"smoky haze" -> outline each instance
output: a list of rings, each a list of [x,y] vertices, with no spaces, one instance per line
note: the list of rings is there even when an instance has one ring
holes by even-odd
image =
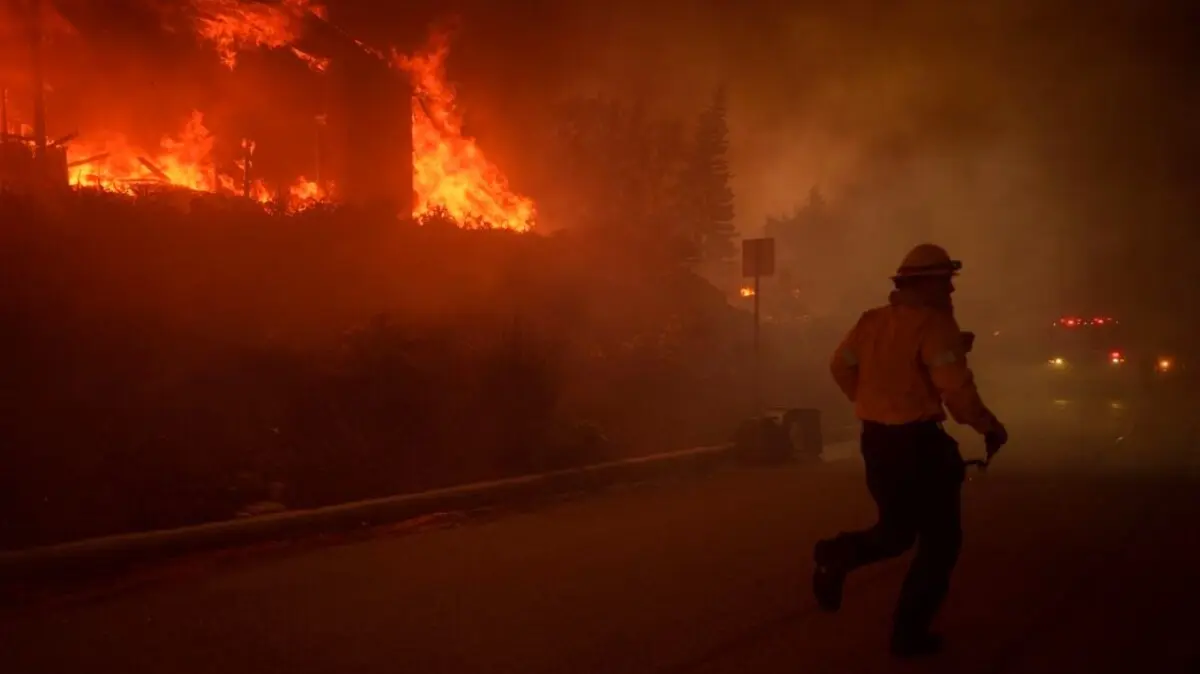
[[[472,0],[388,9],[360,0],[331,1],[331,18],[372,42],[414,47],[433,23],[457,25],[449,63],[468,127],[515,181],[536,197],[562,175],[538,157],[557,100],[598,94],[643,102],[664,116],[692,119],[721,84],[728,87],[737,224],[744,235],[760,235],[766,217],[790,213],[814,186],[847,212],[846,234],[855,259],[825,259],[831,280],[852,273],[881,280],[905,248],[919,240],[939,240],[968,263],[962,290],[989,304],[1016,294],[1038,315],[1067,309],[1127,310],[1152,295],[1189,290],[1190,279],[1180,267],[1197,203],[1192,159],[1200,145],[1196,76],[1191,68],[1198,12],[1185,3],[1105,3],[1084,9],[1067,2],[822,2],[707,4],[620,1],[600,4],[525,3],[519,12]],[[237,76],[219,85],[219,65],[186,52],[168,2],[125,2],[100,15],[87,3],[58,3],[87,35],[85,57],[107,74],[75,94],[91,102],[84,122],[145,131],[147,119],[159,115],[165,131],[201,99],[211,126],[264,131],[245,119],[277,102],[307,121],[317,106],[304,84],[261,65],[265,57],[248,54]],[[819,306],[845,301],[831,293]]]
[[[24,444],[62,448],[2,470],[15,503],[45,503],[40,484],[83,499],[46,506],[61,529],[22,523],[17,539],[190,523],[229,515],[225,496],[145,522],[135,505],[99,524],[72,519],[93,509],[85,482],[57,482],[57,472],[94,444],[91,428],[112,429],[111,447],[135,448],[132,468],[109,461],[149,494],[161,487],[159,457],[199,457],[196,492],[210,495],[241,463],[242,440],[261,450],[259,478],[296,484],[297,505],[312,506],[718,441],[749,416],[753,328],[734,263],[706,284],[674,244],[672,227],[690,218],[698,238],[707,235],[684,200],[623,200],[613,175],[641,158],[636,142],[617,149],[581,212],[634,203],[636,215],[611,207],[590,227],[553,219],[550,204],[575,181],[575,165],[601,164],[593,145],[554,147],[563,104],[588,96],[613,99],[694,126],[722,86],[727,93],[736,226],[747,237],[821,196],[836,227],[829,239],[797,237],[803,254],[779,273],[798,280],[805,310],[762,331],[770,404],[849,414],[827,375],[825,359],[855,313],[883,298],[899,257],[916,242],[936,240],[965,262],[957,304],[962,325],[985,336],[1066,313],[1121,316],[1130,323],[1187,334],[1179,310],[1194,311],[1190,272],[1197,201],[1193,160],[1199,136],[1190,11],[1131,4],[1080,12],[1061,2],[741,4],[737,9],[621,0],[601,6],[529,2],[520,13],[477,0],[382,9],[378,2],[331,1],[330,20],[369,44],[412,52],[426,43],[432,23],[455,26],[447,63],[465,133],[479,140],[443,164],[488,155],[469,168],[546,207],[540,226],[563,236],[463,231],[452,221],[418,228],[356,203],[277,217],[239,197],[180,191],[144,203],[81,191],[47,209],[14,199],[13,221],[39,224],[6,228],[0,277],[13,352],[27,351]],[[178,130],[191,110],[201,110],[229,175],[243,137],[258,142],[261,175],[290,179],[310,171],[315,161],[314,118],[338,92],[285,49],[247,49],[233,72],[163,2],[57,3],[77,32],[55,33],[47,59],[49,134],[120,132],[145,149]],[[16,91],[32,81],[10,39],[0,73]],[[114,390],[128,390],[119,424],[97,415]],[[94,414],[63,438],[48,438],[45,429],[72,415]],[[795,291],[776,278],[763,289],[767,301]],[[32,96],[19,96],[9,111],[24,122]],[[620,118],[595,138],[626,140]],[[1034,385],[1021,380],[1008,391],[1019,404]],[[348,440],[363,454],[350,462],[338,453]],[[696,160],[684,150],[668,158],[677,165]],[[428,446],[451,448],[434,461]]]
[[[926,238],[942,242],[967,262],[962,290],[982,300],[1020,305],[1039,316],[1068,309],[1145,312],[1146,297],[1189,290],[1189,277],[1179,270],[1197,204],[1192,161],[1198,143],[1196,76],[1187,66],[1194,52],[1196,11],[1185,4],[1127,2],[1080,6],[1065,2],[739,3],[737,8],[662,2],[617,2],[596,6],[550,7],[522,19],[462,3],[462,30],[451,68],[457,65],[469,119],[515,174],[536,185],[537,171],[521,152],[544,124],[545,97],[601,93],[645,101],[667,115],[694,115],[720,83],[728,86],[737,220],[743,235],[758,235],[767,216],[784,214],[801,203],[812,185],[852,212],[853,259],[826,260],[832,278],[841,276],[834,267],[881,280],[907,246]]]
[[[376,2],[331,1],[331,18],[374,44],[416,48],[434,24],[457,26],[448,64],[467,126],[518,188],[538,198],[565,180],[543,150],[557,103],[573,97],[599,95],[641,102],[660,115],[692,121],[719,85],[728,90],[736,222],[743,236],[761,235],[766,218],[790,214],[815,186],[838,209],[845,248],[837,255],[816,255],[804,275],[821,280],[804,289],[817,313],[838,314],[880,295],[900,253],[917,241],[937,240],[966,262],[961,310],[985,315],[998,305],[1029,318],[1068,312],[1130,313],[1165,326],[1194,301],[1187,261],[1195,247],[1190,234],[1198,204],[1193,158],[1200,147],[1199,96],[1192,62],[1198,11],[1184,4],[1122,2],[1081,9],[1064,1],[741,3],[736,6],[622,1],[600,4],[527,3],[521,13],[472,0],[382,10]],[[248,52],[230,75],[190,36],[172,3],[130,0],[98,13],[92,3],[56,2],[70,25],[52,30],[52,40],[80,48],[53,51],[51,133],[118,128],[149,148],[193,109],[201,109],[228,162],[237,157],[236,138],[304,137],[328,93],[313,87],[304,68],[286,53]],[[278,163],[312,174],[309,144],[282,139],[261,163],[269,175]],[[20,49],[7,40],[5,81],[21,86]]]
[[[45,78],[34,76],[14,7],[34,0],[0,0],[0,79],[22,137],[0,142],[0,664],[8,672],[263,671],[347,670],[480,671],[715,671],[846,671],[881,662],[898,568],[853,577],[836,623],[796,587],[837,585],[850,566],[919,545],[897,618],[937,608],[966,526],[971,529],[948,620],[949,663],[983,659],[991,671],[1083,671],[1196,671],[1197,548],[1178,523],[1197,520],[1195,273],[1200,137],[1200,2],[1024,0],[597,0],[325,0],[334,29],[309,14],[310,0],[249,0],[41,0],[64,17],[47,38]],[[940,377],[911,378],[921,359],[882,363],[880,343],[836,348],[861,311],[884,301],[903,253],[931,240],[965,263],[953,302],[961,328],[975,334],[968,373],[954,347]],[[775,236],[778,272],[753,289],[741,275],[738,237]],[[950,407],[978,414],[945,441],[929,395],[944,388]],[[960,487],[965,468],[1002,447],[991,481]],[[25,130],[44,81],[50,141]],[[873,496],[882,520],[869,531],[815,542],[870,515]],[[245,39],[232,63],[213,24]],[[929,623],[896,621],[892,649]],[[852,361],[855,383],[829,373]]]

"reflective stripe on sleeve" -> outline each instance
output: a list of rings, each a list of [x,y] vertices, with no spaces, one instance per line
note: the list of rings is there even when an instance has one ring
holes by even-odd
[[[953,350],[948,350],[936,355],[929,364],[929,367],[936,367],[949,365],[955,362],[957,357]]]

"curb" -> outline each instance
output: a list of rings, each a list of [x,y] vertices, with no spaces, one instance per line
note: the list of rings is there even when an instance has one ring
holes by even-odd
[[[207,550],[236,547],[261,541],[392,523],[435,512],[470,510],[503,503],[509,505],[555,493],[597,489],[621,481],[703,472],[740,458],[732,445],[717,445],[669,452],[569,469],[329,506],[164,530],[117,535],[0,553],[0,584],[60,573],[108,570],[152,558],[172,557]]]

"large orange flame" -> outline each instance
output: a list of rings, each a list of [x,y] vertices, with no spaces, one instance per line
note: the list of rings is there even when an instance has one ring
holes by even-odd
[[[441,208],[460,221],[477,220],[495,227],[525,231],[532,227],[536,210],[531,199],[513,192],[504,173],[484,155],[474,139],[463,135],[460,117],[455,108],[455,91],[445,78],[445,60],[450,45],[445,34],[434,37],[427,49],[412,56],[397,54],[393,57],[394,64],[411,75],[415,91],[413,123],[414,161],[414,186],[417,196],[414,212],[418,215]]]
[[[168,185],[197,191],[239,194],[244,193],[243,179],[220,170],[213,158],[215,139],[205,125],[201,113],[194,111],[178,135],[164,137],[156,151],[150,152],[133,145],[123,134],[113,133],[75,141],[69,146],[70,181],[73,185],[131,194],[142,184]],[[282,200],[289,209],[299,209],[328,197],[322,187],[302,177],[290,186]],[[277,201],[275,195],[261,180],[251,180],[250,197],[262,203]],[[247,140],[243,146],[252,155],[254,145]]]
[[[536,210],[532,200],[511,190],[506,175],[485,156],[475,139],[462,135],[462,119],[455,107],[455,90],[446,80],[445,63],[449,48],[448,35],[438,34],[424,50],[412,55],[386,54],[350,37],[363,51],[376,56],[411,79],[415,94],[413,118],[414,216],[442,210],[461,222],[527,232],[533,226]],[[71,184],[134,194],[139,184],[148,182],[207,192],[244,193],[242,166],[229,166],[230,172],[222,171],[213,157],[214,138],[204,124],[202,113],[194,112],[179,134],[163,138],[159,148],[147,151],[132,144],[124,134],[114,132],[72,141],[68,155]],[[255,48],[287,48],[317,72],[325,71],[329,60],[300,51],[293,43],[301,36],[305,21],[326,16],[324,7],[313,0],[282,0],[272,3],[232,0],[191,0],[197,34],[214,46],[222,63],[233,69],[240,51]],[[292,208],[331,198],[326,186],[301,177],[279,199],[260,180],[250,183],[249,195],[261,202],[281,202]],[[397,185],[396,190],[408,190],[409,186]]]
[[[437,209],[444,210],[459,221],[474,221],[494,227],[526,231],[532,227],[536,212],[532,200],[512,191],[503,172],[487,158],[474,140],[462,134],[461,119],[455,108],[455,91],[445,80],[445,59],[450,45],[445,34],[435,36],[428,48],[412,56],[393,54],[390,64],[404,71],[412,78],[416,96],[413,119],[415,215],[419,216]],[[279,5],[231,0],[192,0],[197,16],[197,33],[215,46],[223,63],[233,68],[240,50],[259,47],[276,48],[288,47],[315,70],[324,71],[329,62],[298,50],[292,44],[300,35],[303,17],[310,14],[325,18],[324,7],[308,0],[286,0]],[[380,52],[351,37],[367,53],[382,57]]]
[[[237,0],[191,0],[196,13],[197,32],[201,37],[213,43],[222,62],[231,69],[235,67],[238,52],[257,47],[277,48],[290,47],[300,37],[306,15],[326,16],[324,6],[309,0],[284,0],[276,5],[259,2],[241,2]],[[312,65],[312,57],[292,47],[294,52]]]

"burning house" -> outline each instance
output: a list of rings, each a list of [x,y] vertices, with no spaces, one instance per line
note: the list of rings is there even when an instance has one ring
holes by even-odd
[[[290,53],[308,66],[310,82],[325,93],[323,108],[313,121],[314,161],[301,161],[306,168],[302,174],[275,138],[259,147],[253,138],[216,138],[202,110],[193,110],[177,132],[161,136],[158,147],[143,145],[119,129],[102,127],[54,141],[47,139],[41,86],[22,87],[37,93],[32,107],[34,124],[17,132],[11,119],[5,128],[2,178],[7,185],[30,189],[69,185],[139,196],[148,191],[189,191],[241,196],[264,204],[273,202],[293,211],[313,202],[337,200],[409,216],[439,210],[462,222],[523,231],[531,227],[536,212],[532,200],[511,190],[504,174],[462,130],[453,87],[446,81],[444,67],[449,45],[445,35],[435,35],[430,45],[406,54],[370,47],[329,21],[327,12],[312,0],[261,2],[234,0],[189,0],[182,13],[206,52],[232,71],[237,66],[239,54],[256,49]],[[38,79],[40,54],[34,48],[29,68]]]

